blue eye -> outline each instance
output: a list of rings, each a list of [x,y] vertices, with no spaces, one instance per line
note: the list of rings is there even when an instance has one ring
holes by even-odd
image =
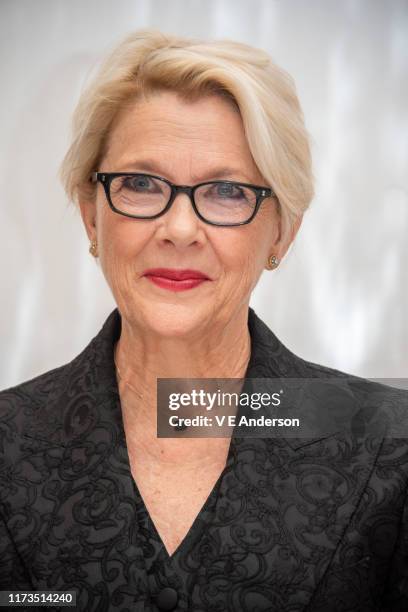
[[[226,183],[220,183],[212,185],[216,189],[215,195],[224,198],[240,199],[245,198],[245,194],[243,190],[238,185]]]
[[[138,175],[132,176],[124,177],[122,183],[122,187],[132,190],[137,191],[142,191],[147,189],[153,182],[151,178],[145,175]]]

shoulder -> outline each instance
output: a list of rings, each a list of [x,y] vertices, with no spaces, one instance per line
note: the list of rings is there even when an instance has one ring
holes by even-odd
[[[256,370],[264,376],[277,376],[306,378],[309,377],[325,377],[330,378],[335,377],[344,378],[352,376],[351,374],[326,366],[306,360],[292,352],[275,334],[262,319],[260,319],[252,308],[249,308],[248,325],[251,337],[251,365],[255,365]]]
[[[0,390],[0,402],[8,401],[12,402],[18,401],[19,398],[23,399],[27,397],[40,398],[49,392],[50,389],[63,374],[69,364],[68,363],[54,368],[41,374],[17,384],[4,389]]]
[[[305,371],[311,379],[317,378],[321,379],[325,379],[329,382],[333,380],[338,380],[343,387],[346,385],[354,395],[362,407],[382,409],[384,417],[388,417],[389,424],[393,426],[394,432],[399,434],[395,437],[404,438],[408,438],[408,421],[405,415],[405,411],[408,407],[408,389],[396,386],[398,383],[397,379],[390,378],[372,379],[362,377],[327,366],[298,358],[302,363]],[[396,432],[397,421],[405,430]]]
[[[113,345],[119,335],[120,327],[120,318],[116,308],[108,317],[102,328],[72,360],[28,380],[0,391],[0,454],[9,465],[24,455],[27,444],[37,444],[40,451],[54,452],[56,448],[63,448],[78,440],[100,420],[105,416],[102,409],[117,390],[113,361]]]
[[[103,372],[110,360],[114,341],[118,335],[118,329],[120,325],[120,318],[116,308],[107,318],[102,328],[89,342],[78,355],[70,361],[23,382],[0,391],[0,414],[11,413],[15,415],[19,410],[29,414],[32,410],[43,407],[49,403],[56,404],[53,400],[66,390],[66,396],[73,395],[93,390],[95,386],[96,375]]]
[[[0,429],[4,443],[0,449],[0,452],[7,456],[9,461],[15,459],[17,454],[23,450],[28,439],[36,438],[45,441],[49,444],[61,443],[62,439],[61,435],[64,425],[64,416],[69,408],[71,399],[77,398],[89,387],[86,375],[87,370],[86,363],[89,359],[92,351],[93,339],[85,349],[72,360],[34,377],[0,391]]]
[[[0,482],[6,491],[20,472],[20,484],[32,468],[35,472],[39,457],[45,458],[51,448],[59,445],[61,440],[59,435],[61,419],[61,411],[50,405],[50,398],[58,396],[58,390],[63,384],[69,364],[65,364],[16,385],[0,391]]]
[[[325,414],[330,407],[344,412],[349,408],[349,414],[358,415],[359,421],[371,419],[374,414],[385,422],[388,429],[387,439],[393,438],[397,444],[407,444],[408,436],[408,390],[394,385],[399,381],[392,379],[368,379],[331,367],[304,359],[292,352],[250,308],[248,322],[251,338],[251,359],[247,377],[254,378],[302,379],[302,385],[313,391],[318,388],[319,394],[313,393],[315,401],[313,405],[317,412],[323,406]],[[331,391],[336,389],[336,397]],[[324,402],[319,402],[318,398],[323,398]],[[306,383],[310,378],[310,386]]]
[[[271,377],[275,368],[277,375],[295,376],[297,373],[299,377],[303,376],[330,378],[337,377],[343,379],[347,378],[355,382],[364,383],[374,388],[382,383],[346,372],[335,368],[311,361],[305,359],[291,351],[275,334],[266,324],[263,320],[259,318],[253,309],[249,308],[248,324],[251,336],[251,347],[255,360],[266,363],[269,366]]]
[[[0,416],[3,430],[9,424],[13,423],[13,428],[16,433],[21,429],[24,420],[35,415],[36,411],[41,410],[48,401],[50,395],[64,377],[70,364],[66,364],[61,366],[57,367],[30,379],[0,391]]]

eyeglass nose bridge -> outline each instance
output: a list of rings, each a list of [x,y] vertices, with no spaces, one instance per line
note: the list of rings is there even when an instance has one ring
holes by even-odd
[[[172,188],[175,196],[179,193],[185,193],[191,197],[193,193],[194,187],[186,185],[173,185]]]
[[[177,185],[171,184],[171,193],[170,200],[166,208],[168,210],[173,203],[176,197],[180,193],[184,193],[188,195],[194,210],[196,210],[193,194],[194,192],[194,187],[186,185]]]

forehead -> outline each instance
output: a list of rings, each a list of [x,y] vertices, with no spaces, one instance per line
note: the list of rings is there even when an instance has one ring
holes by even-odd
[[[178,170],[187,170],[199,179],[199,175],[209,167],[214,168],[218,165],[225,167],[226,163],[246,180],[260,180],[260,176],[250,151],[240,113],[231,102],[217,95],[208,95],[192,102],[183,100],[174,92],[161,92],[128,105],[120,111],[111,129],[105,159],[115,165],[116,171],[136,169],[137,161],[146,158],[173,172],[176,165]]]

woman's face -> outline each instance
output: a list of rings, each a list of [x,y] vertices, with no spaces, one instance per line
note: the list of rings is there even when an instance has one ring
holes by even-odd
[[[203,222],[196,216],[187,194],[178,194],[170,210],[161,217],[151,220],[132,219],[115,213],[109,208],[102,184],[98,184],[96,202],[80,201],[81,211],[89,238],[97,240],[101,266],[122,316],[137,328],[166,337],[194,336],[217,324],[222,327],[247,308],[250,297],[270,254],[283,255],[284,246],[279,243],[279,220],[276,201],[270,197],[264,201],[254,220],[246,225],[231,227],[216,227]],[[216,95],[207,96],[193,103],[181,101],[174,92],[161,92],[122,111],[115,122],[109,138],[106,154],[97,170],[104,172],[144,172],[161,176],[176,184],[189,185],[222,178],[258,185],[266,185],[253,160],[246,140],[240,115],[228,101]],[[144,273],[152,268],[191,269],[204,273],[209,279],[192,288],[178,291],[160,286]]]

